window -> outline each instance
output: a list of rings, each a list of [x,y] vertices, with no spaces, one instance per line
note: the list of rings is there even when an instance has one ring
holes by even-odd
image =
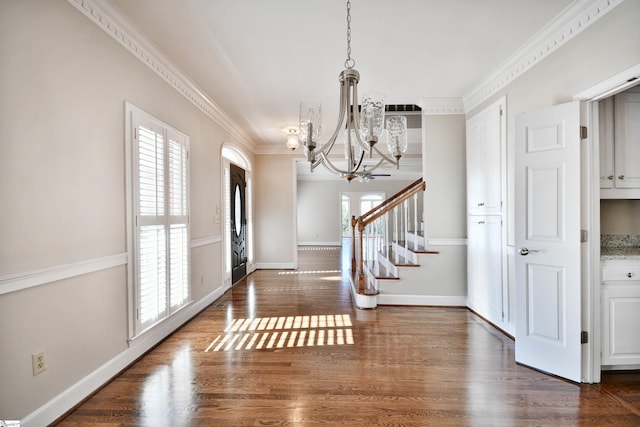
[[[188,187],[189,176],[188,161],[189,138],[131,105],[127,105],[127,116],[131,135],[128,152],[130,164],[128,182],[131,199],[130,240],[132,251],[132,293],[135,320],[132,335],[137,335],[173,313],[189,302],[189,210]]]
[[[350,202],[350,197],[345,194],[341,194],[341,228],[343,237],[351,237],[352,234],[351,231]]]

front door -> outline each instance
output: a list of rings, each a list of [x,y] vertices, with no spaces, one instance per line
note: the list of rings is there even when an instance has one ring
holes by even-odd
[[[245,198],[246,192],[245,171],[241,168],[231,163],[230,168],[230,198],[231,228],[230,232],[231,252],[232,283],[235,283],[246,275],[246,208]]]
[[[530,113],[522,113],[516,117],[515,177],[516,336],[515,346],[517,362],[577,382],[581,382],[581,316],[580,177],[580,103],[573,102]]]

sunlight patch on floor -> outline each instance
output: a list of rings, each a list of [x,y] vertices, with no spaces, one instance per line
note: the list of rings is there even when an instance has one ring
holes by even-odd
[[[321,346],[354,345],[351,316],[347,314],[339,314],[337,315],[316,315],[271,317],[233,320],[225,330],[225,334],[217,336],[204,351],[211,352],[235,350],[268,349]]]

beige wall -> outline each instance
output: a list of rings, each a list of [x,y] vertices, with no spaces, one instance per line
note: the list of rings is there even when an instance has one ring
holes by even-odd
[[[618,200],[608,199],[600,201],[601,229],[601,234],[605,235],[609,234],[614,235],[640,234],[640,200]]]
[[[254,194],[255,248],[256,268],[294,268],[297,259],[296,244],[295,202],[296,192],[296,173],[294,159],[288,156],[258,155],[255,162],[255,190]]]
[[[130,102],[190,136],[191,146],[191,238],[195,239],[220,236],[221,224],[215,222],[216,206],[221,206],[220,145],[231,137],[174,89],[64,0],[0,1],[0,120],[0,242],[0,279],[8,277],[126,253],[124,102]],[[127,265],[119,266],[9,293],[0,292],[0,419],[22,419],[107,362],[130,351],[127,341]],[[194,303],[222,287],[221,243],[212,243],[192,249],[192,278],[198,278],[191,291]],[[32,376],[31,353],[45,349],[49,369],[37,376]]]
[[[465,115],[424,115],[423,120],[423,162],[424,178],[426,183],[425,202],[425,212],[426,234],[428,238],[466,238],[466,170]]]

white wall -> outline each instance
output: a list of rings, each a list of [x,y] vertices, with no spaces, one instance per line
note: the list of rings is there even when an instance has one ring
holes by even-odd
[[[47,404],[93,373],[116,369],[136,354],[140,347],[128,346],[125,187],[124,101],[128,101],[191,136],[191,239],[215,240],[221,233],[221,224],[215,222],[216,206],[221,206],[220,147],[223,141],[232,141],[232,137],[168,84],[64,0],[0,1],[0,140],[0,279],[0,419],[32,419],[32,425],[42,425],[51,413],[37,417],[35,410],[47,411]],[[193,307],[204,302],[222,288],[221,242],[203,244],[192,249]],[[31,353],[46,349],[48,370],[37,376],[32,376]],[[45,283],[12,292],[6,290],[28,279]],[[111,267],[92,269],[92,263],[105,257],[116,260]],[[88,267],[90,272],[78,275],[76,267]],[[57,280],[56,271],[71,277]],[[72,405],[75,394],[63,402]]]

